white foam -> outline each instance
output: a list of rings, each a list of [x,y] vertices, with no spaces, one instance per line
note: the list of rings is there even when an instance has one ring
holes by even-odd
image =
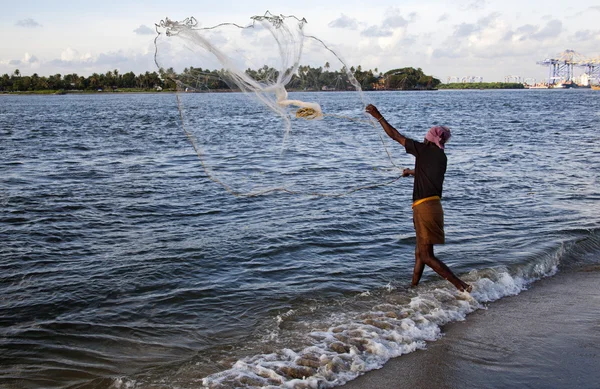
[[[131,389],[135,388],[137,384],[136,381],[127,379],[125,378],[120,377],[114,379],[112,384],[109,389]]]
[[[468,314],[478,309],[485,308],[483,304],[503,297],[520,293],[541,274],[550,275],[556,271],[556,264],[549,260],[543,269],[536,269],[532,278],[511,275],[507,269],[502,268],[471,272],[467,277],[475,290],[470,294],[453,290],[444,283],[442,288],[424,287],[413,296],[408,303],[393,304],[389,303],[376,306],[369,312],[349,317],[340,316],[340,322],[326,331],[315,331],[309,334],[315,343],[299,351],[283,349],[271,354],[257,355],[239,360],[230,369],[204,378],[202,384],[209,388],[327,388],[340,385],[367,371],[381,368],[388,360],[426,347],[427,342],[436,341],[442,334],[441,327],[450,322],[465,320]]]

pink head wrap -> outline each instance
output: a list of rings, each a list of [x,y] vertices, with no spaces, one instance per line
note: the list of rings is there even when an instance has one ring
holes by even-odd
[[[451,132],[449,128],[445,126],[435,126],[430,128],[425,137],[425,139],[437,145],[440,149],[444,150],[444,144],[448,142],[451,136]]]

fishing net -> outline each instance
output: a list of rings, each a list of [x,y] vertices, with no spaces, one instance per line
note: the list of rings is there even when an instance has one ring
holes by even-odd
[[[276,192],[322,196],[340,196],[361,189],[388,184],[398,179],[401,174],[379,125],[365,114],[366,99],[359,82],[341,57],[315,36],[305,34],[306,20],[291,16],[276,16],[268,12],[261,16],[254,16],[247,26],[227,22],[210,27],[200,27],[195,17],[176,22],[167,18],[156,25],[157,29],[155,61],[164,80],[177,90],[177,101],[183,128],[196,153],[207,176],[235,196],[252,196]]]

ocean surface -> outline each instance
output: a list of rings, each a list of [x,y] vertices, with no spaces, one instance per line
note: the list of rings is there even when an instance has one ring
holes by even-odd
[[[183,95],[178,102],[174,94],[105,94],[50,96],[0,96],[0,388],[325,388],[338,386],[401,355],[409,353],[439,339],[444,324],[469,319],[469,314],[495,301],[533,287],[537,280],[600,262],[600,92],[581,90],[463,91],[345,93],[291,93],[290,98],[319,102],[326,116],[319,120],[291,119],[289,124],[241,93]],[[436,246],[436,254],[475,289],[471,295],[459,292],[427,268],[419,288],[409,289],[415,242],[411,212],[412,178],[400,178],[401,168],[413,166],[414,159],[386,137],[362,112],[365,103],[374,103],[391,123],[408,137],[421,140],[431,124],[446,124],[452,129],[443,199],[447,245]]]

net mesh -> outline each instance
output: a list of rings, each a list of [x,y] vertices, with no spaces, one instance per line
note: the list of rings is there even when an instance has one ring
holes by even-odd
[[[360,84],[342,58],[321,40],[304,32],[306,20],[292,16],[277,16],[268,12],[261,16],[254,16],[246,27],[230,22],[202,28],[194,17],[178,22],[166,18],[157,24],[155,60],[162,76],[173,83],[177,90],[177,102],[184,131],[199,158],[208,177],[235,196],[254,196],[277,192],[318,196],[341,196],[362,189],[385,185],[397,180],[401,175],[377,124],[365,115],[366,100]],[[301,65],[301,61],[323,64],[318,66]],[[200,92],[233,92],[242,93],[202,93]]]

